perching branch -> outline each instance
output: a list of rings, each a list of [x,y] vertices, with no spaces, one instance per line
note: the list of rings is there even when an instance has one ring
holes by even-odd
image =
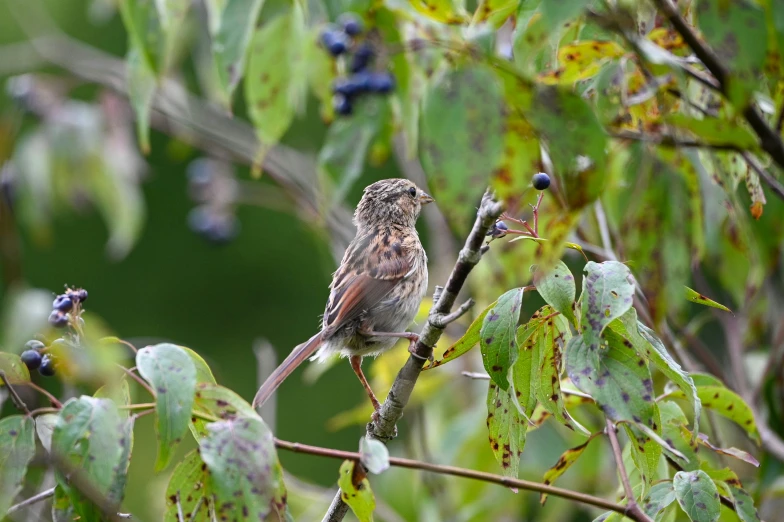
[[[15,407],[21,411],[29,415],[30,411],[27,406],[18,394],[14,387],[10,382],[4,370],[0,370],[0,380],[4,383],[8,390],[10,396]]]
[[[367,436],[384,441],[392,439],[395,434],[397,421],[401,418],[425,362],[432,354],[433,349],[448,323],[447,319],[453,320],[458,317],[449,314],[469,274],[487,249],[483,245],[487,232],[503,212],[503,206],[490,192],[486,192],[483,197],[472,229],[445,286],[434,297],[434,303],[415,348],[415,355],[410,356],[398,374],[375,420],[367,424]],[[340,521],[348,510],[341,498],[339,490],[324,519],[326,521]],[[469,306],[464,304],[458,311],[467,311]]]
[[[629,510],[629,506],[620,505],[602,498],[535,482],[452,466],[441,465],[404,458],[390,457],[389,461],[392,466],[421,470],[436,473],[467,478],[514,488],[556,496],[584,504],[621,513],[639,522],[651,522],[645,513],[639,518]],[[306,445],[275,439],[275,444],[277,448],[295,452],[344,460],[360,461],[360,454],[358,453]],[[341,520],[333,517],[323,520]]]
[[[52,497],[55,493],[55,489],[56,488],[52,487],[37,494],[16,504],[11,506],[8,510],[6,515],[10,515],[26,507],[47,499]]]

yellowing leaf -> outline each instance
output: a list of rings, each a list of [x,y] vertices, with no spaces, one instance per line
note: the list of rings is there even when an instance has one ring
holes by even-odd
[[[340,466],[338,484],[340,488],[342,500],[350,507],[360,522],[373,522],[373,512],[375,508],[375,499],[365,472],[361,466],[357,466],[355,461],[347,460]]]
[[[556,464],[546,471],[543,477],[543,482],[546,486],[553,484],[557,478],[561,476],[570,466],[576,462],[583,453],[593,439],[603,432],[598,432],[591,435],[589,439],[582,444],[576,447],[568,449],[561,455]],[[545,503],[547,498],[547,494],[541,493],[540,498],[541,505]]]
[[[468,16],[466,12],[462,7],[458,6],[451,0],[410,0],[410,4],[415,10],[429,18],[436,21],[448,24],[461,24],[467,20]]]
[[[711,307],[720,309],[724,311],[731,312],[731,310],[725,306],[711,299],[688,287],[684,287],[685,289],[685,295],[687,300],[695,303]]]
[[[538,80],[546,84],[571,84],[591,77],[597,74],[606,60],[622,56],[626,52],[620,45],[612,41],[596,41],[590,40],[562,46],[558,51],[558,59],[559,67],[555,70],[540,74]]]

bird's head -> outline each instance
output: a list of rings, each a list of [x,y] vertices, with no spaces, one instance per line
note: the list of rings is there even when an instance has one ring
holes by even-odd
[[[397,224],[407,226],[414,226],[423,205],[434,201],[432,197],[419,188],[412,182],[406,179],[395,178],[378,181],[365,188],[364,193],[354,215],[354,221],[357,226],[373,226],[379,224]]]

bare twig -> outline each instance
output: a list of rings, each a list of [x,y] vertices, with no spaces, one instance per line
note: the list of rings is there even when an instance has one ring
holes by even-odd
[[[415,347],[415,353],[410,356],[398,374],[376,418],[367,425],[367,437],[383,440],[389,440],[394,437],[397,422],[402,416],[425,361],[432,356],[433,347],[441,336],[446,325],[444,320],[449,314],[469,274],[487,249],[483,244],[487,232],[503,212],[503,205],[488,191],[483,197],[472,229],[445,286],[434,298],[434,304],[429,314],[429,318],[422,331]],[[346,511],[345,504],[341,499],[341,494],[339,490],[324,519],[331,521],[341,521]]]
[[[34,383],[35,382],[30,381],[25,383],[19,383],[32,388],[48,398],[51,404],[58,408],[62,408],[62,403],[48,391]]]
[[[16,408],[25,413],[29,415],[30,411],[27,406],[18,394],[14,387],[10,382],[5,371],[0,370],[0,378],[8,390],[10,396]]]
[[[117,366],[125,372],[129,376],[133,379],[141,386],[147,390],[154,398],[156,396],[154,392],[147,382],[143,380],[140,376],[121,365],[121,364],[117,363]]]
[[[617,437],[616,429],[611,420],[607,416],[606,421],[606,429],[623,487],[626,497],[627,503],[624,514],[635,520],[649,522],[653,522],[651,518],[641,509],[635,498],[624,464],[621,449]]]
[[[55,490],[54,486],[37,494],[10,507],[7,512],[7,516],[26,507],[34,504],[41,501],[45,500],[54,496]]]
[[[496,484],[511,488],[516,488],[556,496],[581,503],[617,512],[628,516],[639,522],[650,522],[649,518],[642,512],[642,517],[638,518],[628,510],[628,506],[617,504],[602,498],[535,482],[452,466],[441,465],[404,458],[390,457],[390,465],[403,468],[414,469],[472,479]],[[358,453],[306,445],[275,439],[276,447],[289,451],[345,460],[361,461]],[[342,519],[336,518],[325,518],[324,521],[337,521]]]

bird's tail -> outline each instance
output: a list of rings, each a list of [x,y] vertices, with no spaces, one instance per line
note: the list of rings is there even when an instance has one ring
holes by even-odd
[[[323,331],[318,333],[305,342],[295,347],[285,360],[276,368],[264,382],[259,389],[253,401],[253,407],[256,409],[265,403],[283,382],[297,367],[314,353],[322,343],[323,335]]]

